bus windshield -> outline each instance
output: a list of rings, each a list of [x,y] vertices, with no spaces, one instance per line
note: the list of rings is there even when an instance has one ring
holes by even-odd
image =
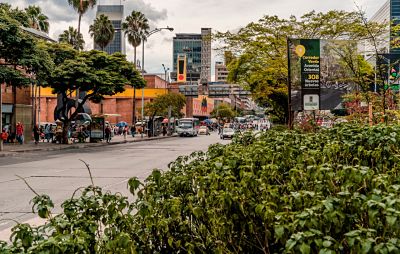
[[[185,122],[180,122],[179,125],[179,127],[184,129],[193,128],[193,122],[187,121],[183,121]]]

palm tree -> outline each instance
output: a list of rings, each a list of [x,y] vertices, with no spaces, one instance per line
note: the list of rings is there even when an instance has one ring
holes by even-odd
[[[27,6],[29,7],[25,8],[26,14],[27,14],[29,19],[29,23],[30,27],[34,28],[34,29],[42,31],[46,33],[48,33],[49,29],[49,26],[48,17],[41,12],[41,8],[37,6]]]
[[[100,16],[96,18],[93,25],[90,25],[89,30],[91,37],[94,38],[94,42],[101,47],[102,51],[104,51],[104,48],[113,40],[114,36],[114,31],[115,31],[111,21],[108,18],[108,17],[103,14],[100,15]]]
[[[141,44],[142,40],[146,40],[146,36],[150,29],[148,20],[147,19],[142,12],[132,11],[131,15],[127,16],[125,21],[122,25],[122,29],[125,31],[125,35],[128,37],[128,41],[134,48],[134,62],[136,67],[136,48]]]
[[[78,34],[80,34],[81,19],[82,17],[86,12],[89,8],[93,8],[96,4],[97,1],[95,0],[68,0],[68,4],[70,5],[77,11],[79,15],[78,24]]]
[[[61,34],[59,36],[59,42],[62,42],[67,43],[71,45],[76,49],[83,50],[84,44],[86,42],[84,42],[82,34],[79,34],[79,37],[77,30],[70,26],[68,30],[66,30]]]
[[[128,38],[128,42],[134,47],[134,63],[136,67],[136,48],[140,45],[143,40],[145,40],[150,28],[149,23],[147,19],[142,12],[132,11],[131,15],[127,16],[125,21],[122,25],[122,28],[125,32],[125,34]],[[135,125],[136,103],[136,88],[134,84],[132,84],[134,90],[133,101],[132,124]]]

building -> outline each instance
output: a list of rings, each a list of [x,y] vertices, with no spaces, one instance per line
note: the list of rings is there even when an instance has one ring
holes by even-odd
[[[212,33],[211,28],[201,28],[202,47],[201,48],[201,77],[200,75],[201,83],[203,84],[211,81],[211,37]]]
[[[178,55],[186,55],[187,65],[187,82],[193,84],[197,83],[201,79],[207,79],[209,82],[211,78],[211,28],[202,28],[201,32],[200,34],[190,33],[181,33],[177,34],[173,39],[173,70],[171,73],[171,79],[176,81],[177,77],[177,61]]]
[[[229,72],[227,69],[226,65],[222,62],[216,62],[215,67],[215,81],[218,82],[227,82],[227,80]]]
[[[104,50],[109,54],[117,52],[122,52],[120,53],[125,54],[126,50],[125,45],[125,37],[123,32],[121,29],[124,15],[123,11],[124,11],[123,5],[98,5],[97,8],[96,18],[102,14],[108,17],[111,21],[115,30],[114,38],[111,43],[106,46]],[[94,48],[98,50],[102,50],[98,45],[94,44]]]
[[[383,53],[383,52],[398,53],[400,52],[400,48],[395,48],[391,46],[389,41],[398,40],[399,35],[394,34],[390,31],[392,31],[392,26],[400,24],[400,0],[387,0],[382,6],[372,17],[369,21],[380,23],[380,24],[387,23],[389,27],[388,31],[383,38],[377,38],[384,43],[379,43],[380,48],[378,50]],[[366,45],[366,51],[368,52],[373,50],[371,46]]]

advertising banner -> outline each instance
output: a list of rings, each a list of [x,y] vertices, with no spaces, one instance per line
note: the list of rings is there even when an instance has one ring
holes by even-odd
[[[349,52],[357,52],[357,44],[353,41],[331,40],[309,39],[288,39],[288,46],[290,86],[291,111],[314,110],[326,110],[339,109],[343,108],[342,103],[342,96],[350,91],[354,88],[354,76],[341,58],[345,54]]]

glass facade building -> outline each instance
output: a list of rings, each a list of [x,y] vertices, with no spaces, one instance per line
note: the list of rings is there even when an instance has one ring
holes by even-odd
[[[211,28],[201,28],[201,34],[191,33],[183,33],[177,34],[173,39],[173,70],[171,73],[171,78],[176,81],[177,61],[178,55],[186,55],[187,65],[187,81],[191,83],[197,83],[199,80],[204,79],[210,81],[211,71],[211,41],[209,38],[211,35]]]
[[[104,50],[109,54],[112,54],[116,52],[120,52],[125,55],[125,39],[122,29],[121,31],[123,16],[123,5],[98,5],[96,17],[102,14],[106,15],[111,21],[115,30],[115,32],[113,40],[106,46]],[[97,45],[95,44],[95,49],[100,50],[102,49]]]
[[[400,24],[400,0],[387,0],[377,12],[372,16],[371,21],[383,24],[386,23],[391,27],[394,25]],[[389,29],[387,34],[386,34],[384,39],[385,43],[380,51],[385,52],[396,53],[400,53],[400,48],[394,48],[391,44],[390,46],[390,41],[399,40],[400,34],[394,34],[392,30],[393,29]]]
[[[176,37],[173,38],[173,69],[172,78],[176,77],[177,65],[177,61],[178,55],[186,55],[187,65],[187,80],[193,82],[197,81],[200,77],[201,69],[202,38],[200,34],[176,34]]]
[[[390,14],[391,26],[394,25],[399,25],[400,23],[400,0],[390,0]],[[391,30],[390,39],[391,37],[391,41],[398,41],[399,39],[400,34],[399,32],[395,33],[394,34]],[[397,48],[393,48],[391,44],[390,48],[390,52],[393,53],[400,53],[400,48],[396,47]]]

